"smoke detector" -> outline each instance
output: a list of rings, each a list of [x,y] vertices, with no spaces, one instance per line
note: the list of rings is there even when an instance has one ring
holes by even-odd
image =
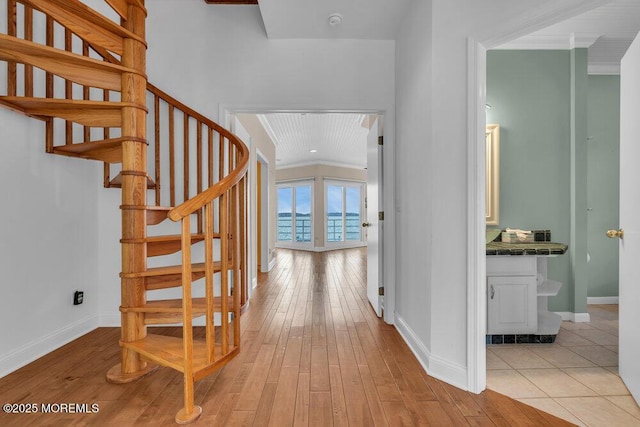
[[[332,13],[334,14],[329,15],[328,20],[329,25],[333,27],[340,25],[343,21],[343,17],[341,14],[337,13]]]

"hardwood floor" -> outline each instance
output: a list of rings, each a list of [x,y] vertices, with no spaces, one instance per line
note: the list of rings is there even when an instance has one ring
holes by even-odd
[[[571,424],[492,391],[477,395],[465,392],[426,375],[395,329],[376,318],[367,301],[365,284],[366,266],[365,252],[361,248],[323,253],[300,252],[278,249],[275,270],[259,277],[259,285],[242,320],[242,350],[238,357],[221,370],[195,384],[196,403],[203,407],[203,415],[194,425],[240,426],[339,425],[364,426],[390,425],[441,426],[451,425],[506,426],[567,426]],[[63,426],[72,425],[174,425],[174,416],[182,404],[182,379],[180,373],[162,367],[151,375],[132,384],[116,385],[105,383],[105,372],[119,360],[119,328],[99,328],[0,380],[0,403],[47,404],[97,404],[100,410],[94,413],[0,414],[0,426],[46,425]],[[153,333],[180,334],[178,328],[153,328]]]

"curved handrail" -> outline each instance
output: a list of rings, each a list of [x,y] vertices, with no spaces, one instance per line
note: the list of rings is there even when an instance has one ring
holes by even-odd
[[[207,189],[188,200],[170,210],[167,217],[176,222],[197,211],[205,205],[221,195],[243,178],[248,168],[249,160],[249,151],[245,144],[237,137],[223,128],[220,128],[224,136],[239,149],[240,160],[235,169],[219,181]]]
[[[176,222],[200,209],[206,204],[218,197],[231,187],[239,182],[245,174],[248,168],[249,156],[249,151],[245,144],[237,137],[225,128],[220,125],[209,118],[194,110],[147,81],[147,90],[185,113],[226,138],[239,150],[239,156],[240,160],[235,169],[219,181],[207,189],[170,210],[167,217]]]

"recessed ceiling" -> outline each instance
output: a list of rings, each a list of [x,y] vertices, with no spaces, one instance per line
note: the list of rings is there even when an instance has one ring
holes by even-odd
[[[589,47],[589,73],[594,74],[615,74],[619,73],[620,60],[640,29],[640,0],[615,0],[610,3],[515,40],[499,47],[499,49],[569,49],[573,47]]]
[[[276,146],[276,168],[292,167],[313,164],[325,164],[355,168],[366,168],[366,145],[369,131],[365,114],[325,113],[310,113],[282,113],[262,114],[256,115]]]

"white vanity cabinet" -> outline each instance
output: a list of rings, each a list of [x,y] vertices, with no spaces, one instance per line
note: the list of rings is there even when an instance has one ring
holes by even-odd
[[[547,279],[547,261],[550,256],[521,255],[515,256],[511,255],[499,256],[487,256],[487,335],[505,335],[532,334],[540,336],[553,336],[558,333],[562,319],[558,314],[547,311],[548,297],[557,295],[562,286],[561,282]]]
[[[508,334],[536,334],[538,327],[537,269],[537,256],[487,256],[487,291],[488,311],[487,334],[493,335]]]

